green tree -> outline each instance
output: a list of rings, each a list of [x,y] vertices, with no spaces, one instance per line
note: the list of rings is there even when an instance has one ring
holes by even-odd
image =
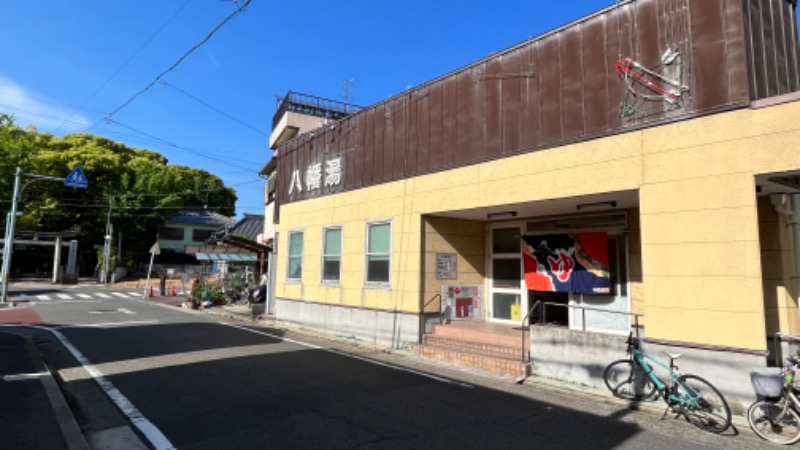
[[[158,227],[164,223],[169,215],[186,208],[206,208],[227,216],[234,216],[237,197],[234,190],[225,186],[221,179],[203,170],[179,165],[171,165],[163,155],[150,150],[133,148],[106,138],[84,133],[66,135],[60,138],[44,133],[39,133],[35,128],[21,129],[10,115],[0,114],[0,199],[1,209],[9,210],[13,187],[14,173],[18,165],[24,172],[64,178],[76,167],[82,168],[89,182],[89,190],[66,188],[60,183],[34,182],[24,190],[19,206],[23,214],[17,221],[17,230],[60,231],[76,231],[82,247],[102,244],[110,209],[115,234],[121,231],[124,239],[123,248],[128,257],[146,256],[147,250],[155,240]]]

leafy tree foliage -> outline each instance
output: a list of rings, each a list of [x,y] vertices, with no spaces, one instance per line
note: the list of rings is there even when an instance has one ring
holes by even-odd
[[[64,178],[76,167],[81,167],[89,182],[89,188],[84,190],[65,187],[62,183],[43,181],[32,182],[23,190],[19,207],[24,214],[17,219],[17,230],[52,231],[77,231],[82,246],[102,244],[109,213],[115,236],[119,231],[123,233],[123,249],[128,256],[147,254],[147,250],[155,241],[158,227],[165,222],[168,216],[183,209],[204,207],[227,216],[234,216],[237,196],[234,190],[225,186],[221,179],[203,170],[177,165],[171,165],[163,155],[149,150],[132,148],[109,139],[85,133],[66,135],[61,138],[45,133],[40,133],[34,128],[21,129],[10,115],[0,114],[0,210],[10,211],[15,169],[19,166],[26,173]],[[23,185],[32,179],[23,177]],[[6,215],[2,214],[0,221],[5,223]]]

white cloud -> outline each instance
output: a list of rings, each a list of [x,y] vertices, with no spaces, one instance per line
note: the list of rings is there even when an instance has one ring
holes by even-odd
[[[40,131],[59,132],[57,131],[70,132],[79,131],[88,128],[92,122],[85,116],[46,97],[22,86],[7,78],[0,75],[0,111],[14,116],[16,124],[22,127],[33,125]]]

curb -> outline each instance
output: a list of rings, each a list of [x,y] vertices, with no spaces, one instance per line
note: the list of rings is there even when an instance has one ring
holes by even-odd
[[[25,340],[27,349],[33,365],[37,373],[40,374],[40,380],[45,390],[67,446],[71,450],[89,450],[90,448],[76,421],[58,385],[49,368],[41,357],[37,347],[30,336],[26,335],[21,335]]]

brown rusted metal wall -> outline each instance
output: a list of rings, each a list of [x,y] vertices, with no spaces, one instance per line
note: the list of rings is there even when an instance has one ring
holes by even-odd
[[[798,71],[798,52],[796,6],[787,0],[744,0],[745,6],[744,12],[747,46],[748,50],[747,54],[750,77],[751,97],[755,100],[796,91],[800,86],[800,75]]]
[[[287,203],[481,162],[680,119],[745,106],[753,99],[798,89],[797,48],[794,8],[785,0],[638,0],[623,2],[398,95],[329,126],[287,142],[279,147],[279,203]],[[677,105],[630,96],[615,71],[615,61],[626,57],[650,67],[659,63],[668,49],[680,54],[680,64],[664,65],[664,77],[681,80],[687,88]],[[336,157],[342,157],[342,184],[288,194],[293,173],[296,169],[305,183],[307,166]],[[632,106],[626,115],[621,114],[625,105]]]

